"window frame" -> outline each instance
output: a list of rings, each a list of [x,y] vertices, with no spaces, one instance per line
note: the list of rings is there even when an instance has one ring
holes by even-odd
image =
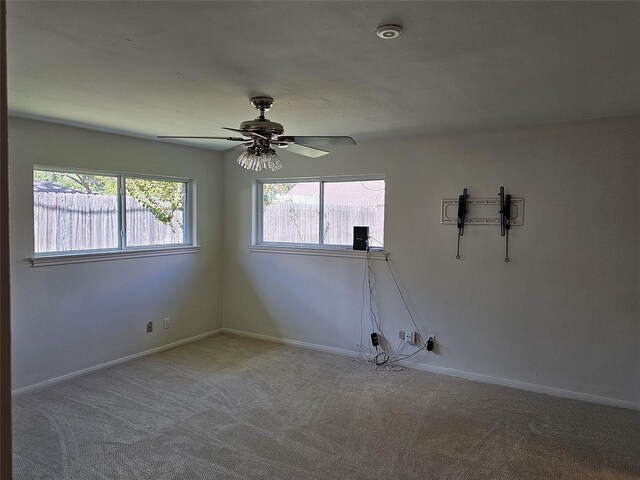
[[[162,175],[91,169],[34,164],[31,171],[31,184],[33,190],[34,174],[35,170],[53,172],[115,177],[117,181],[118,227],[118,246],[113,248],[57,251],[49,252],[35,252],[35,231],[32,231],[33,251],[32,263],[35,267],[37,259],[43,259],[65,257],[73,257],[75,263],[83,257],[96,257],[100,259],[107,256],[125,257],[130,256],[135,257],[145,252],[156,255],[163,251],[184,251],[189,254],[196,246],[195,239],[195,199],[195,180],[190,178]],[[168,181],[185,184],[184,201],[184,212],[183,243],[177,243],[157,245],[126,246],[126,178],[161,181]],[[34,192],[32,190],[32,205],[35,206]]]
[[[305,250],[348,251],[353,252],[353,245],[328,244],[324,243],[324,212],[325,208],[324,201],[324,183],[354,182],[363,181],[385,181],[385,226],[386,224],[386,179],[384,174],[364,174],[362,175],[332,176],[302,177],[272,178],[257,179],[255,183],[254,194],[254,218],[252,247],[264,247],[268,249],[296,249]],[[264,184],[281,183],[303,183],[301,182],[319,183],[319,226],[318,243],[274,242],[264,241],[263,232],[264,213],[263,188]],[[373,252],[384,252],[384,242],[382,246],[373,246],[368,249]]]

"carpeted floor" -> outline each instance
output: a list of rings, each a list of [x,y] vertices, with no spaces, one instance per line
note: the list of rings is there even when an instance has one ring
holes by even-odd
[[[14,479],[111,479],[311,479],[640,479],[640,412],[590,404],[409,370],[398,373],[378,371],[353,363],[349,358],[227,335],[222,335],[70,381],[14,400]]]

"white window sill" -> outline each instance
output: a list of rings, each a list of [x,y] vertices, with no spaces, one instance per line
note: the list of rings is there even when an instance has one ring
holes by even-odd
[[[190,246],[164,247],[142,249],[138,249],[96,252],[43,255],[34,256],[30,260],[33,267],[49,266],[69,264],[95,262],[117,260],[121,259],[160,256],[197,253],[200,248],[197,246],[188,245]]]
[[[347,258],[358,258],[363,259],[367,257],[367,251],[362,251],[354,250],[350,248],[310,246],[302,246],[258,244],[259,245],[249,245],[249,252],[303,255],[318,256],[340,257]],[[369,251],[369,259],[385,260],[385,252],[379,249]]]

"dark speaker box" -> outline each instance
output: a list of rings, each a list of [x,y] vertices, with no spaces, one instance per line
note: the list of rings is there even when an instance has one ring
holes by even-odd
[[[353,250],[357,250],[366,251],[368,247],[369,233],[369,226],[354,226],[353,243]]]

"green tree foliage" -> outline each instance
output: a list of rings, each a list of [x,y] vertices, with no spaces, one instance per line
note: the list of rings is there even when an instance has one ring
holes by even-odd
[[[54,172],[50,171],[34,170],[34,180],[38,180],[48,182],[74,190],[89,194],[108,195],[117,195],[117,178],[110,176],[93,175],[77,173]]]
[[[184,221],[180,216],[176,217],[176,212],[184,212],[185,184],[181,182],[126,178],[126,193],[134,198],[142,205],[146,208],[161,222],[170,226],[175,235],[175,228],[172,222],[175,218],[181,229],[184,227]]]
[[[181,182],[126,178],[126,194],[131,196],[152,213],[157,220],[171,227],[174,234],[176,233],[172,222],[175,217],[180,228],[184,228],[184,222],[181,216],[176,217],[176,212],[184,212],[185,184]],[[112,196],[117,195],[117,177],[87,174],[34,170],[34,180],[44,181],[88,194]]]
[[[263,186],[263,205],[268,206],[274,202],[277,198],[286,194],[295,186],[295,183],[264,183]]]

